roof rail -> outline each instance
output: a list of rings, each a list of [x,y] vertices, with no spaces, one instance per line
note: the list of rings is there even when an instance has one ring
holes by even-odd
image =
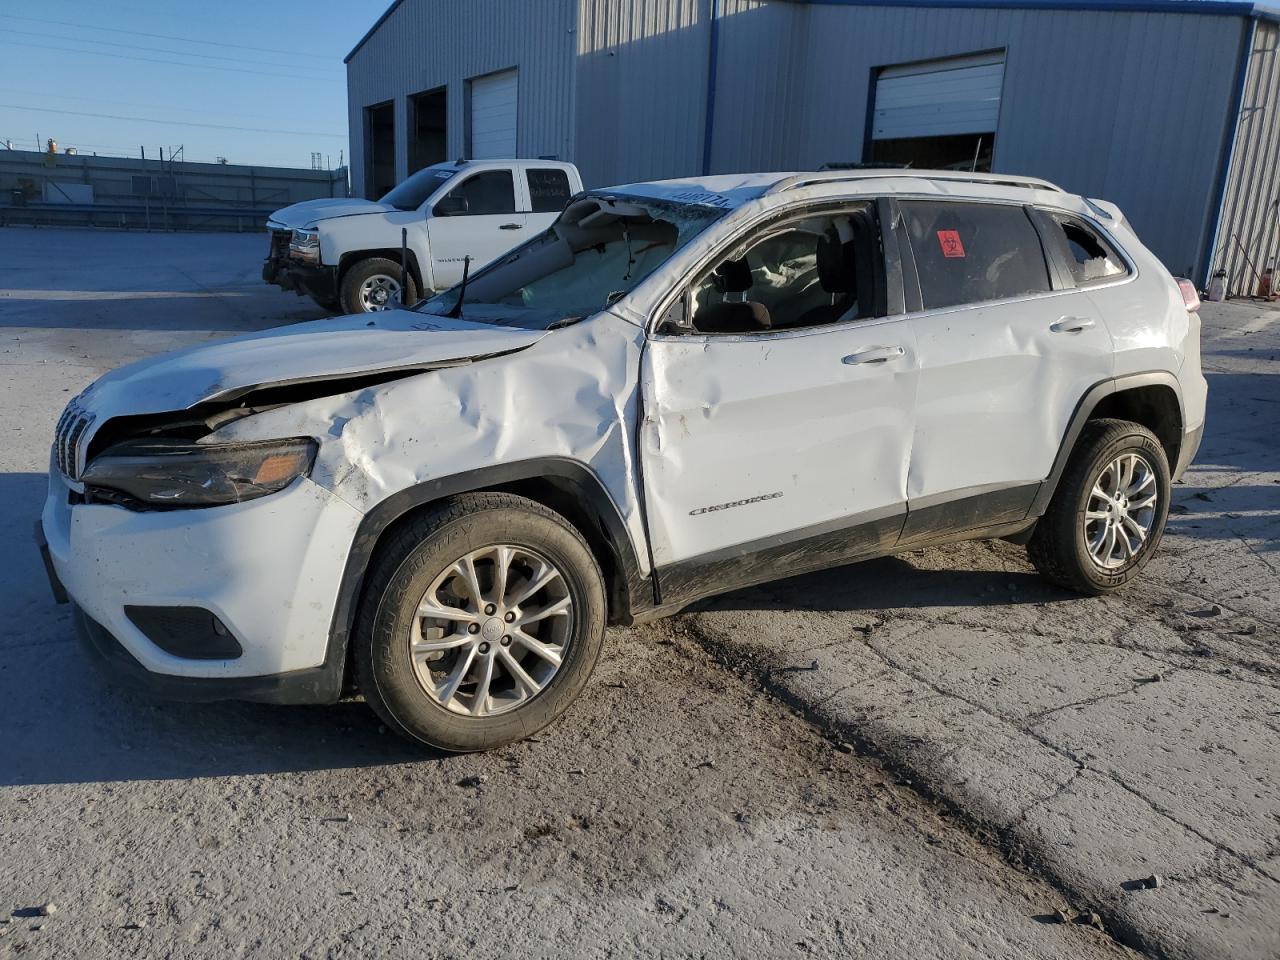
[[[766,193],[775,194],[815,184],[890,178],[976,183],[1064,192],[1059,186],[1040,178],[1000,174],[987,174],[940,170],[918,170],[895,168],[880,169],[836,170],[793,175],[774,184]]]

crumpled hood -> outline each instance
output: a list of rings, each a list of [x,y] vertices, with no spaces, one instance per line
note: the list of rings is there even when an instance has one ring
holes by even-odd
[[[310,200],[291,205],[276,211],[268,220],[290,228],[302,228],[319,221],[356,215],[386,213],[395,209],[390,205],[357,198],[331,198]]]
[[[320,320],[222,340],[146,359],[120,368],[101,377],[78,398],[81,405],[94,414],[97,427],[114,416],[175,412],[217,398],[231,399],[256,387],[333,379],[398,370],[416,370],[527,348],[548,332],[478,323],[403,310],[390,311]]]

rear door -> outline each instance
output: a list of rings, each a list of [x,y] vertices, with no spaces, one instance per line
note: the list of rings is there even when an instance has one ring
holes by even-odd
[[[557,167],[540,167],[532,166],[525,169],[523,174],[529,203],[525,208],[528,212],[527,223],[528,231],[531,235],[549,227],[567,204],[574,192],[567,170]]]
[[[431,252],[434,289],[439,290],[453,286],[462,279],[464,258],[470,255],[472,272],[482,267],[523,240],[526,234],[527,213],[517,212],[521,205],[514,173],[510,168],[488,168],[461,176],[446,194],[435,203],[427,223]]]
[[[903,199],[900,203],[905,238],[914,262],[908,296],[915,310],[910,318],[920,358],[915,434],[908,479],[909,514],[903,541],[1025,518],[1040,482],[1047,477],[1077,403],[1089,387],[1113,375],[1112,340],[1089,295],[1074,288],[1047,256],[1030,210],[1016,203]]]

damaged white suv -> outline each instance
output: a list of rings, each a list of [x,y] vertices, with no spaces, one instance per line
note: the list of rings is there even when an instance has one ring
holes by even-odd
[[[70,404],[58,425],[41,533],[55,590],[71,597],[83,638],[118,670],[174,697],[323,703],[356,688],[391,728],[446,750],[484,749],[529,735],[559,715],[583,688],[600,651],[605,623],[632,623],[744,585],[950,540],[1001,537],[1026,543],[1035,566],[1056,585],[1087,594],[1122,587],[1149,561],[1163,534],[1172,484],[1200,444],[1206,400],[1194,287],[1174,279],[1140,243],[1116,207],[1025,178],[902,171],[857,171],[637,184],[577,195],[550,229],[419,308],[323,321],[219,342],[128,366],[101,378]]]

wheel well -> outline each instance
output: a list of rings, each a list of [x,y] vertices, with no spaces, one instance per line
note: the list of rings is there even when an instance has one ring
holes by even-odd
[[[1183,427],[1181,409],[1177,396],[1171,387],[1159,384],[1124,389],[1102,399],[1091,412],[1088,419],[1114,418],[1138,423],[1150,429],[1160,441],[1165,450],[1171,471],[1176,464],[1183,435]]]
[[[630,582],[618,548],[614,543],[590,492],[571,479],[556,477],[534,477],[478,487],[465,491],[470,493],[493,492],[509,493],[535,501],[563,516],[583,537],[600,567],[605,582],[609,623],[625,622],[632,612],[634,584]],[[416,505],[396,518],[379,533],[370,553],[365,570],[372,568],[383,545],[391,541],[396,531],[424,511],[448,499],[448,495]],[[363,583],[359,592],[365,592]]]
[[[364,260],[374,258],[385,258],[399,264],[401,252],[399,248],[390,249],[374,249],[349,252],[342,255],[339,260],[337,275],[337,282],[340,286],[343,278],[352,265]],[[406,250],[408,268],[420,295],[424,294],[424,289],[421,271],[413,249]]]

